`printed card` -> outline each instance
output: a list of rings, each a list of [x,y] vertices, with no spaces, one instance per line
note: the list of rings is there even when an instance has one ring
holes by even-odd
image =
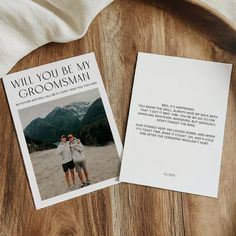
[[[120,177],[120,181],[178,191],[195,194],[213,197],[217,197],[225,123],[228,94],[232,66],[228,64],[158,55],[143,53],[139,53],[138,58],[134,83],[126,137]]]
[[[93,52],[84,55],[59,61],[27,70],[7,75],[3,80],[19,141],[36,208],[38,209],[82,195],[117,183],[120,167],[120,158],[122,150],[122,146],[98,67]]]

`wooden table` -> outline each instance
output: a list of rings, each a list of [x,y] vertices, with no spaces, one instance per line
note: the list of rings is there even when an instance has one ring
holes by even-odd
[[[0,84],[0,162],[0,235],[35,235],[119,235],[123,236],[136,235],[150,236],[155,235],[182,235],[223,236],[236,235],[236,109],[236,73],[234,69],[231,82],[224,143],[222,164],[218,199],[204,197],[128,184],[122,184],[102,190],[44,209],[36,211],[34,206],[21,155],[2,82]],[[229,51],[224,51],[212,42],[212,35],[207,33],[204,24],[200,27],[176,12],[172,6],[163,1],[151,1],[117,0],[96,17],[84,39],[65,44],[57,44],[53,43],[41,47],[24,58],[13,68],[12,72],[33,67],[61,59],[82,54],[91,51],[95,52],[118,128],[123,142],[124,140],[125,132],[137,52],[141,51],[232,63],[236,66],[236,55]]]

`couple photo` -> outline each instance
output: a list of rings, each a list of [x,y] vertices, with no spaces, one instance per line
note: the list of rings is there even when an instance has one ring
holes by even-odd
[[[117,177],[119,174],[120,164],[120,160],[113,137],[101,97],[98,89],[92,89],[87,91],[46,102],[19,110],[19,114],[24,133],[25,139],[41,199],[44,200],[73,191],[79,191],[89,186]]]
[[[86,166],[86,161],[84,152],[84,148],[80,140],[75,138],[73,134],[69,134],[68,136],[62,135],[60,138],[60,143],[57,148],[57,154],[60,158],[62,165],[63,171],[65,172],[65,176],[67,184],[69,190],[73,190],[75,189],[84,187],[90,184],[88,172]],[[80,185],[76,184],[75,169],[82,184],[83,185]]]

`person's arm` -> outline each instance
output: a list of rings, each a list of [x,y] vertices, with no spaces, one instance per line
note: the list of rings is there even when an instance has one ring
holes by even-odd
[[[70,148],[76,148],[77,144],[78,143],[70,143]]]
[[[64,148],[62,145],[59,145],[57,148],[56,154],[59,155],[63,152]]]
[[[72,143],[70,141],[69,144],[71,148],[75,148],[80,142],[79,138],[77,141],[76,137]]]
[[[80,144],[77,143],[77,140],[76,143],[71,143],[70,146],[71,148],[77,150],[78,152],[82,152],[83,150],[84,149],[80,146],[82,146],[80,142]]]
[[[77,145],[77,149],[79,152],[83,152],[84,150],[84,145],[83,147],[82,143],[81,143]]]

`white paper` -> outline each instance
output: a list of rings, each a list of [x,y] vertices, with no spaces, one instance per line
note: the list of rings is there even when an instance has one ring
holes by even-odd
[[[228,94],[232,65],[212,62],[166,56],[143,53],[139,53],[137,63],[127,130],[120,177],[120,181],[178,191],[195,194],[213,197],[217,197],[223,141]]]
[[[94,54],[90,53],[84,55],[67,59],[5,76],[3,80],[22,153],[36,208],[41,208],[109,186],[118,183],[118,177],[120,166],[120,158],[122,150],[122,145],[120,139],[101,77]],[[69,126],[72,124],[71,116],[75,121],[74,131],[77,132],[77,128],[83,128],[84,132],[83,136],[87,143],[93,143],[95,145],[85,146],[86,163],[90,178],[91,185],[70,191],[66,189],[66,182],[59,156],[56,155],[56,148],[50,149],[47,139],[53,140],[54,130],[51,126],[55,125],[55,132],[58,132],[58,142],[63,130],[73,129]],[[106,133],[109,126],[110,128],[109,140],[114,140],[106,145],[98,145],[101,140],[95,140],[95,134],[90,132],[99,132],[96,122],[91,123],[88,118],[83,121],[89,110],[98,98],[100,106],[98,110],[103,117],[97,118],[100,123],[104,125],[103,121],[107,119]],[[70,120],[66,115],[64,120],[69,127],[68,129],[63,126],[63,122],[57,120],[61,113],[58,113],[58,109],[64,113],[69,114]],[[80,121],[90,125],[95,125],[87,132],[85,126],[80,125],[76,126]],[[47,147],[49,150],[44,149],[40,138],[40,144],[38,138],[41,134],[43,142],[47,142]],[[27,133],[31,138],[27,145],[24,131],[28,126]],[[76,184],[80,185],[80,181],[75,171]],[[34,119],[38,119],[44,122],[42,126]],[[103,139],[106,134],[98,134]],[[96,106],[95,106],[93,115],[96,116]],[[50,145],[54,145],[54,141],[50,141]],[[46,121],[46,118],[50,113],[50,117]],[[63,134],[68,135],[69,130],[67,133],[63,131]],[[32,121],[34,125],[31,131]],[[49,127],[44,129],[37,127]],[[61,125],[56,126],[56,122]],[[29,150],[34,150],[30,154]],[[38,135],[36,141],[35,140],[36,135]],[[37,151],[40,148],[44,150]],[[100,107],[103,106],[104,110]]]

